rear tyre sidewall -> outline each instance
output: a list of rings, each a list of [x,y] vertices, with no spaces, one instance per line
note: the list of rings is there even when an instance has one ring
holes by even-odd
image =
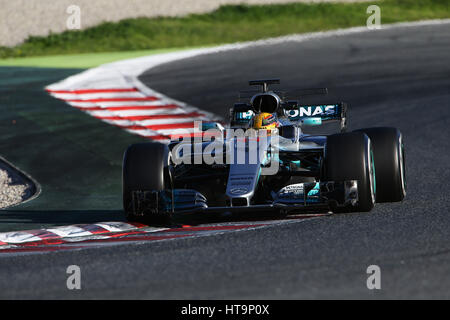
[[[363,132],[368,135],[373,145],[376,173],[377,193],[376,202],[393,202],[402,201],[406,194],[406,172],[404,147],[402,134],[398,129],[389,127],[376,127],[357,130],[359,132]]]

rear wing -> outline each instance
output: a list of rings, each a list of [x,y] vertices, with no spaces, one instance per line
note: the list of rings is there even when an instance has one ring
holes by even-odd
[[[341,131],[345,131],[346,127],[346,118],[347,104],[343,103],[333,104],[309,105],[299,105],[297,101],[290,101],[283,103],[278,113],[281,116],[285,116],[290,120],[294,122],[298,122],[300,121],[306,124],[313,125],[320,125],[324,123],[335,122],[340,122],[340,127]],[[231,127],[244,127],[249,124],[254,115],[254,112],[249,104],[243,103],[236,103],[232,109],[230,109],[230,123]]]
[[[333,104],[309,105],[299,105],[297,101],[289,101],[283,105],[284,115],[290,120],[296,122],[301,121],[307,124],[319,125],[323,123],[330,122],[340,122],[341,131],[345,131],[346,125],[346,118],[347,104],[343,103]]]

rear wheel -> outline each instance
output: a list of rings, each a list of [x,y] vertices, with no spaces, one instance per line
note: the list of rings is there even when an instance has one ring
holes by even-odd
[[[169,155],[169,151],[166,145],[159,143],[141,143],[131,145],[124,153],[122,182],[123,188],[123,204],[126,217],[128,221],[140,221],[152,224],[165,224],[170,223],[171,215],[165,212],[160,212],[153,202],[149,203],[136,203],[136,192],[148,192],[146,191],[156,192],[171,189],[171,185],[168,159]],[[146,210],[137,210],[137,206]]]
[[[403,200],[406,194],[405,156],[402,135],[398,129],[389,127],[376,127],[357,130],[359,132],[364,132],[371,140],[374,152],[374,156],[376,171],[376,183],[378,187],[376,197],[376,202],[395,202]]]
[[[325,155],[323,165],[323,181],[335,181],[358,180],[358,202],[356,206],[337,207],[337,205],[331,204],[331,208],[333,212],[338,213],[354,212],[358,211],[367,212],[373,208],[376,196],[375,169],[371,142],[367,135],[361,132],[353,132],[349,133],[342,133],[328,136],[325,151]]]

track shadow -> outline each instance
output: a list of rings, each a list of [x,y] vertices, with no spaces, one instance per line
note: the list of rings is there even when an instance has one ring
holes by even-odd
[[[306,212],[299,214],[294,214],[288,215],[277,212],[263,212],[242,213],[224,214],[216,213],[200,214],[202,213],[188,214],[174,214],[170,226],[175,227],[179,227],[181,225],[188,225],[195,226],[203,224],[210,224],[215,223],[219,224],[223,223],[256,222],[272,221],[277,220],[287,220],[302,219],[311,217],[331,215],[329,212]],[[148,221],[143,220],[137,221],[148,225]],[[168,224],[160,224],[157,226],[169,226]]]

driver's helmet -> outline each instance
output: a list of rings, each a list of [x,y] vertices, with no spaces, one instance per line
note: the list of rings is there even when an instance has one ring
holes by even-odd
[[[276,117],[274,114],[262,112],[255,115],[253,119],[253,126],[252,124],[253,129],[259,130],[260,129],[264,129],[269,131],[277,128],[278,126],[278,122]]]

